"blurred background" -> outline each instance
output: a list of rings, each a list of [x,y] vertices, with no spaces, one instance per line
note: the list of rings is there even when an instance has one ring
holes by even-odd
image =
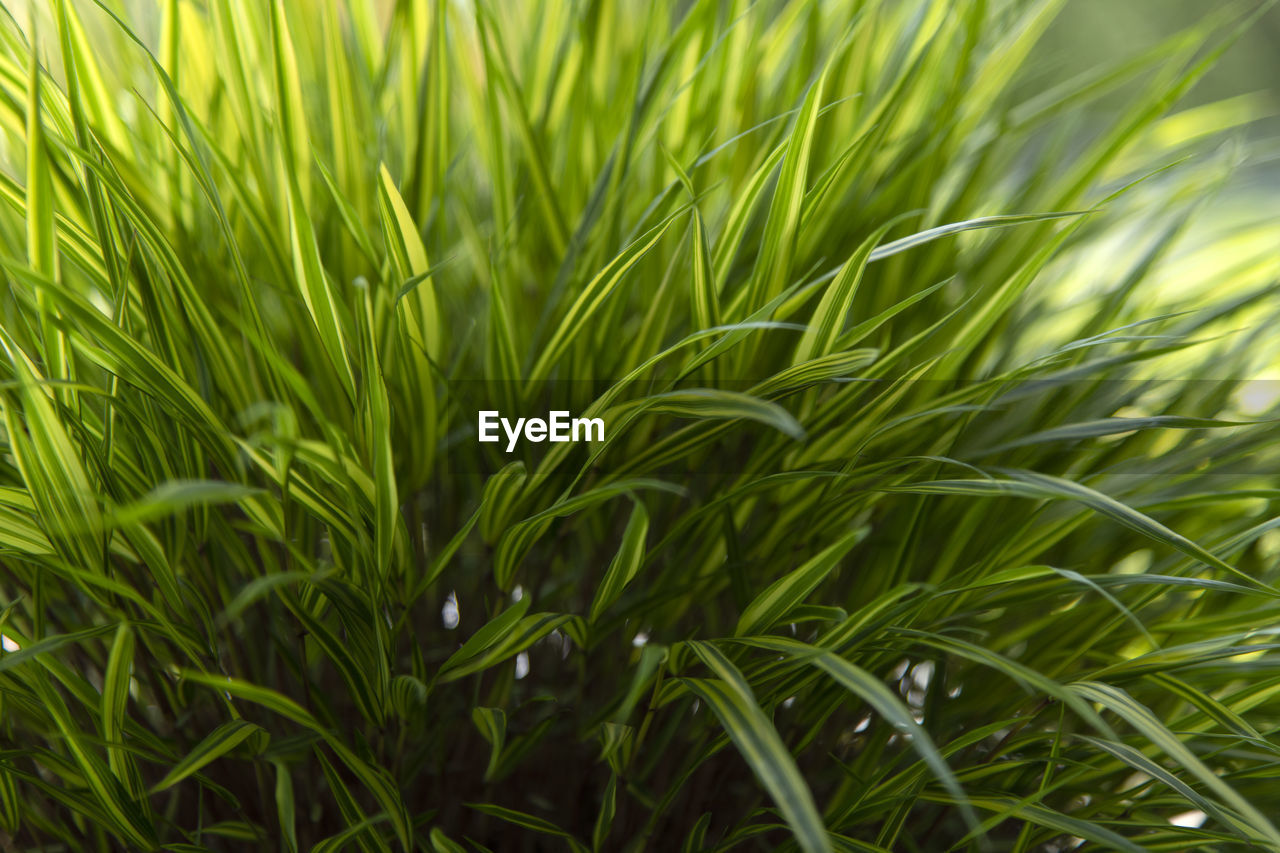
[[[1256,3],[1219,4],[1208,0],[1069,0],[1043,40],[1043,62],[1039,64],[1040,84],[1058,81],[1153,46],[1208,15],[1230,7],[1237,11],[1258,7]],[[1239,112],[1243,137],[1251,142],[1249,181],[1240,183],[1239,189],[1252,189],[1259,200],[1269,199],[1280,214],[1280,196],[1273,193],[1280,185],[1280,54],[1280,4],[1273,3],[1241,33],[1237,41],[1181,103],[1184,110],[1232,98]],[[1257,179],[1265,179],[1266,187],[1257,185]]]

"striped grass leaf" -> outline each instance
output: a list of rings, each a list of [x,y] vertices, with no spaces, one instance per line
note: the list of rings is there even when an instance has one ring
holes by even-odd
[[[9,833],[17,833],[21,827],[22,805],[19,799],[16,776],[5,766],[0,764],[0,828]]]
[[[795,364],[751,389],[753,395],[766,397],[823,383],[854,380],[853,373],[872,364],[879,355],[879,351],[871,348],[860,349],[837,352]]]
[[[558,501],[548,508],[534,514],[507,528],[498,542],[494,576],[500,587],[506,589],[510,587],[520,562],[534,542],[544,534],[555,519],[573,515],[616,497],[640,490],[649,490],[683,495],[683,488],[664,481],[648,478],[635,478],[619,480]]]
[[[593,829],[591,850],[597,853],[605,847],[616,812],[616,800],[617,774],[611,776],[603,795],[603,801]]]
[[[988,449],[986,453],[995,454],[1015,448],[1041,443],[1061,441],[1075,441],[1152,429],[1168,429],[1191,430],[1225,428],[1247,425],[1247,422],[1163,415],[1146,417],[1107,418],[1089,422],[1066,425],[1020,437]]]
[[[82,343],[78,351],[89,361],[128,379],[146,390],[171,411],[184,419],[200,432],[209,452],[217,454],[219,463],[226,463],[228,450],[232,443],[226,435],[226,425],[181,375],[153,351],[125,333],[80,296],[60,288],[46,279],[29,275],[20,270],[9,268],[18,276],[55,297],[63,314],[75,320],[93,340]],[[40,380],[29,358],[23,357],[24,365],[32,381],[39,385]],[[1,339],[11,355],[19,351]]]
[[[355,383],[348,346],[345,338],[340,304],[324,271],[310,214],[312,150],[294,45],[285,16],[282,0],[273,0],[270,6],[270,25],[275,75],[275,101],[281,115],[280,165],[278,179],[284,190],[294,276],[301,295],[314,322],[321,341],[348,395],[355,397]]]
[[[864,701],[898,731],[910,734],[910,743],[944,787],[955,797],[961,813],[970,827],[976,827],[979,821],[966,804],[966,797],[955,776],[928,734],[916,721],[911,713],[880,679],[832,652],[792,640],[771,638],[763,643],[766,647],[777,648],[823,671],[837,683]]]
[[[770,795],[793,832],[800,847],[808,853],[831,850],[826,830],[811,793],[799,771],[792,756],[767,717],[757,704],[748,684],[736,667],[714,647],[699,642],[690,646],[719,677],[712,679],[681,679],[683,683],[715,714],[745,761]]]
[[[377,825],[387,820],[386,815],[375,815],[351,824],[341,832],[323,839],[312,848],[313,853],[337,853],[342,850],[348,849],[352,841],[357,841],[365,845],[370,836],[377,838],[376,834],[371,832]],[[382,846],[365,849],[389,850],[386,846]]]
[[[446,835],[437,827],[433,827],[429,835],[430,842],[435,853],[466,853],[467,848],[451,839]]]
[[[344,742],[330,734],[324,737],[326,744],[360,782],[381,808],[392,824],[397,839],[404,850],[410,850],[411,829],[407,810],[395,783],[384,768],[373,765],[361,758]]]
[[[55,691],[43,670],[35,674],[28,682],[36,696],[46,704],[53,721],[62,737],[69,756],[83,779],[89,794],[103,811],[107,825],[141,849],[150,850],[159,849],[153,827],[125,788],[111,772],[85,733],[80,731],[66,704]]]
[[[522,620],[532,604],[532,599],[523,597],[491,620],[468,639],[444,664],[442,669],[458,665],[481,654],[493,646],[505,640]]]
[[[416,282],[408,298],[412,307],[406,305],[404,310],[410,338],[434,361],[440,358],[444,346],[443,333],[434,283],[429,280],[416,281],[418,277],[426,275],[433,270],[417,228],[402,197],[383,163],[379,168],[378,201],[383,238],[398,277],[402,283]]]
[[[601,744],[601,756],[609,765],[616,775],[624,772],[634,755],[635,739],[636,730],[630,726],[614,722],[607,722],[601,725],[599,736]]]
[[[557,253],[563,252],[568,242],[568,227],[556,193],[518,82],[515,77],[506,51],[501,42],[500,28],[495,27],[492,15],[487,3],[480,3],[475,10],[480,36],[480,45],[486,59],[486,67],[493,75],[514,117],[518,136],[537,191],[537,198],[545,216],[552,248]]]
[[[899,239],[873,249],[868,256],[868,262],[880,261],[938,239],[952,235],[980,229],[998,228],[1033,222],[1050,221],[1085,215],[1088,211],[1057,212],[1026,214],[1008,214],[980,217],[934,227]]]
[[[636,401],[636,413],[663,414],[700,420],[731,420],[742,419],[757,422],[773,428],[795,440],[804,440],[805,430],[792,414],[778,404],[745,393],[711,388],[698,388],[665,392]]]
[[[1256,729],[1228,707],[1210,695],[1181,679],[1168,673],[1154,673],[1151,678],[1165,688],[1182,697],[1207,717],[1222,726],[1225,730],[1233,732],[1242,738],[1249,739],[1262,746],[1267,742]]]
[[[376,725],[381,725],[386,721],[389,684],[379,677],[378,668],[372,668],[358,656],[359,649],[328,627],[323,619],[312,613],[306,604],[293,601],[287,593],[280,592],[281,599],[306,631],[309,640],[314,641],[324,655],[336,666],[352,696],[357,698],[360,713]]]
[[[720,309],[706,227],[699,211],[695,207],[690,227],[692,244],[691,249],[693,260],[693,277],[691,283],[691,309],[694,321],[698,328],[707,329],[720,325]]]
[[[248,738],[261,730],[258,726],[243,720],[234,720],[219,726],[198,743],[157,782],[150,789],[150,794],[164,791],[235,749]]]
[[[52,165],[45,137],[41,92],[41,71],[36,54],[32,52],[28,67],[26,133],[27,150],[26,191],[25,198],[27,257],[30,267],[36,274],[54,281],[59,277],[59,257],[57,233],[55,229],[55,202],[51,172]],[[63,333],[57,328],[49,297],[42,291],[37,294],[37,303],[40,313],[39,322],[49,356],[49,371],[52,378],[61,379],[70,377],[66,343]]]
[[[574,853],[584,853],[589,849],[569,833],[549,821],[530,814],[488,803],[472,803],[467,806],[473,810],[539,833],[563,839]]]
[[[1066,834],[1104,845],[1111,849],[1133,853],[1151,848],[1138,845],[1124,836],[1095,821],[1075,817],[1034,802],[1023,802],[976,796],[969,800],[975,808],[997,812],[1003,815],[1011,815],[1024,819],[1031,825],[1041,826],[1053,830],[1053,835]]]
[[[1239,830],[1243,822],[1239,816],[1229,813],[1220,806],[1202,795],[1164,767],[1137,749],[1121,742],[1113,742],[1087,736],[1085,739],[1103,752],[1111,755],[1138,771],[1172,789],[1225,826]],[[1242,833],[1243,840],[1255,843],[1266,841],[1260,837],[1252,837],[1247,833]]]
[[[362,395],[364,399],[364,425],[367,458],[371,461],[375,492],[374,555],[373,576],[384,581],[392,570],[393,552],[400,530],[400,501],[392,445],[391,406],[382,371],[382,359],[377,348],[372,294],[365,290],[363,318],[359,325],[362,353]]]
[[[1226,804],[1240,815],[1248,829],[1267,844],[1280,845],[1280,834],[1268,819],[1209,768],[1171,731],[1148,709],[1136,701],[1123,690],[1114,686],[1093,682],[1080,682],[1070,686],[1082,697],[1098,704],[1121,717],[1180,766],[1195,777]]]
[[[325,275],[312,223],[296,180],[290,172],[285,178],[287,208],[290,231],[289,243],[295,281],[333,368],[344,391],[352,398],[355,394],[355,378],[352,370],[350,349],[344,331],[349,313],[343,309],[331,284]]]
[[[866,266],[873,251],[896,222],[892,221],[882,226],[867,238],[842,266],[824,291],[822,298],[812,316],[809,325],[796,348],[792,364],[800,364],[831,353],[835,342],[843,328],[850,311]]]
[[[273,690],[228,677],[220,677],[192,670],[182,672],[182,678],[189,682],[215,690],[220,690],[229,695],[263,707],[303,727],[318,733],[323,731],[313,715],[291,699]]]
[[[747,307],[753,308],[777,295],[789,280],[796,236],[802,210],[815,132],[828,71],[825,67],[807,91],[788,139],[787,147],[775,188],[764,233],[761,240],[760,254],[747,291]]]
[[[99,568],[102,556],[99,536],[101,512],[90,476],[57,414],[55,403],[34,364],[8,335],[4,334],[0,338],[19,386],[18,394],[3,393],[5,423],[11,440],[14,460],[27,482],[44,529],[85,568]],[[18,421],[19,410],[25,413],[25,425]],[[13,400],[14,396],[21,400],[21,410]]]
[[[924,644],[945,650],[1002,673],[1019,684],[1060,700],[1084,720],[1106,736],[1113,737],[1114,731],[1100,714],[1067,685],[1063,685],[1042,673],[986,648],[959,638],[917,632],[912,629],[900,629],[920,638]]]
[[[550,375],[552,368],[572,343],[583,331],[588,320],[601,309],[606,299],[611,295],[627,272],[635,266],[644,255],[652,249],[674,222],[674,216],[666,219],[638,238],[599,272],[581,291],[562,317],[556,330],[542,348],[540,355],[529,371],[530,383],[542,381]]]
[[[494,542],[508,525],[511,515],[516,509],[528,477],[526,465],[523,460],[514,460],[506,465],[486,480],[481,498],[481,505],[478,510],[480,534],[486,542]]]
[[[433,558],[428,569],[420,578],[410,596],[411,601],[434,582],[447,567],[473,529],[480,518],[480,512],[478,508],[437,554]]]
[[[472,721],[481,735],[491,745],[491,751],[486,771],[486,777],[491,778],[499,764],[506,736],[506,717],[502,708],[478,707],[472,710]]]
[[[592,601],[588,617],[589,621],[595,622],[604,610],[615,602],[639,571],[644,561],[646,540],[649,529],[649,515],[642,502],[636,499],[617,552],[608,567]]]
[[[1014,479],[964,480],[943,480],[892,487],[894,491],[934,494],[985,496],[999,496],[1004,495],[1043,499],[1075,500],[1097,512],[1156,541],[1162,542],[1209,566],[1237,577],[1265,591],[1274,592],[1269,586],[1229,565],[1200,546],[1138,511],[1091,488],[1059,478],[1023,470],[1009,470],[1004,472]]]
[[[123,622],[118,626],[108,657],[102,692],[102,738],[108,745],[108,766],[135,799],[141,795],[143,787],[132,757],[118,745],[124,741],[123,733],[134,654],[134,634],[128,623]]]
[[[1162,542],[1211,567],[1246,580],[1269,592],[1276,592],[1265,583],[1260,582],[1243,573],[1190,540],[1156,521],[1110,497],[1080,484],[1048,475],[1027,471],[1011,470],[1006,472],[1017,481],[1031,486],[1042,494],[1079,501],[1090,508],[1154,540]]]
[[[343,844],[349,844],[352,838],[357,839],[362,850],[381,853],[386,853],[392,848],[374,828],[380,823],[389,819],[387,814],[366,815],[344,778],[336,769],[323,752],[317,751],[316,755],[327,783],[333,792],[338,806],[348,826],[340,835],[344,841],[334,843],[330,848],[343,849]]]
[[[17,649],[6,648],[4,654],[0,656],[0,672],[19,667],[43,654],[57,650],[65,646],[110,633],[115,626],[100,626],[70,633],[52,635],[36,639],[28,639],[12,629],[5,635],[18,645]]]
[[[281,831],[282,848],[292,853],[298,852],[296,817],[296,808],[292,776],[284,762],[273,762],[275,770],[275,799],[277,816]]]
[[[738,621],[734,634],[740,637],[768,631],[809,596],[836,567],[845,555],[871,532],[865,525],[850,531],[798,568],[780,578],[760,593],[744,610]]]
[[[109,145],[119,150],[128,144],[129,134],[118,112],[111,108],[110,88],[99,61],[100,55],[93,44],[75,4],[61,0],[56,0],[54,8],[64,50],[68,55],[63,58],[74,70],[77,88],[84,92],[82,103],[90,114],[94,131]]]
[[[570,630],[566,623],[578,618],[568,614],[539,613],[527,616],[513,625],[481,651],[467,658],[452,658],[441,667],[437,676],[441,682],[453,681],[498,665],[525,650],[544,637],[559,629]]]
[[[584,412],[583,417],[597,417],[602,415],[650,369],[690,345],[712,337],[719,337],[709,349],[724,349],[725,343],[730,347],[742,339],[730,337],[748,334],[753,330],[780,329],[798,329],[803,328],[795,325],[764,321],[742,323],[714,327],[690,334],[666,349],[652,356],[596,398]],[[534,489],[548,478],[553,471],[571,452],[571,446],[567,443],[548,451],[539,464],[527,488]],[[685,376],[710,359],[699,361],[691,367],[684,369]],[[609,445],[609,435],[593,455],[599,455]]]
[[[742,246],[743,238],[750,221],[768,186],[769,179],[788,150],[786,142],[775,146],[755,169],[748,183],[736,194],[715,246],[714,267],[718,291],[724,291],[730,268],[736,253]],[[739,314],[734,311],[740,306],[732,305],[725,317],[731,320]]]
[[[429,691],[427,685],[420,679],[414,676],[401,674],[394,677],[391,681],[389,688],[389,700],[392,708],[403,719],[410,719],[426,701]]]
[[[273,0],[269,6],[270,26],[275,76],[274,99],[280,114],[281,152],[284,167],[288,174],[284,183],[296,178],[300,201],[308,206],[311,200],[310,185],[312,148],[294,43],[286,17],[283,0]]]

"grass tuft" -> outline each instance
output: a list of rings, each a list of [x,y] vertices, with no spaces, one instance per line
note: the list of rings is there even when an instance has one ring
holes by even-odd
[[[1040,49],[1063,0],[726,0],[566,3],[341,0],[55,0],[0,19],[0,850],[729,851],[1279,849],[1280,532],[1276,395],[1255,380],[1277,364],[1277,225],[1232,202],[1237,171],[1258,158],[1259,95],[1182,107],[1184,98],[1269,4],[1239,3],[1079,77],[1051,80]],[[602,442],[481,444],[474,433],[479,409],[521,418],[561,409],[607,423]]]

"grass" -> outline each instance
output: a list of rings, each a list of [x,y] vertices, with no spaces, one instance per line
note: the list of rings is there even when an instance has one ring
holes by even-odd
[[[1156,45],[1029,94],[1039,44],[1063,0],[573,3],[170,0],[133,4],[59,1],[0,20],[0,365],[0,850],[848,850],[1279,849],[1280,525],[1274,402],[1249,403],[1276,358],[1276,224],[1212,204],[1266,143],[1242,131],[1264,98],[1180,110],[1179,103],[1261,11],[1255,3],[1231,4]],[[474,440],[477,408],[534,416],[554,405],[607,420],[605,443],[499,447]]]

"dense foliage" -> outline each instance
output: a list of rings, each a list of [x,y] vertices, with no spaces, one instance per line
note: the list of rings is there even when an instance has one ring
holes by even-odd
[[[1064,0],[684,0],[563,2],[308,0],[53,1],[0,20],[0,410],[0,850],[613,850],[1280,849],[1280,737],[1278,447],[1254,378],[1276,363],[1276,224],[1212,204],[1258,144],[1239,134],[1256,101],[1177,105],[1258,13],[1252,2],[1216,10],[1192,29],[1074,77],[1053,76],[1036,51]],[[535,416],[554,406],[606,420],[605,443],[479,445],[476,408]]]

